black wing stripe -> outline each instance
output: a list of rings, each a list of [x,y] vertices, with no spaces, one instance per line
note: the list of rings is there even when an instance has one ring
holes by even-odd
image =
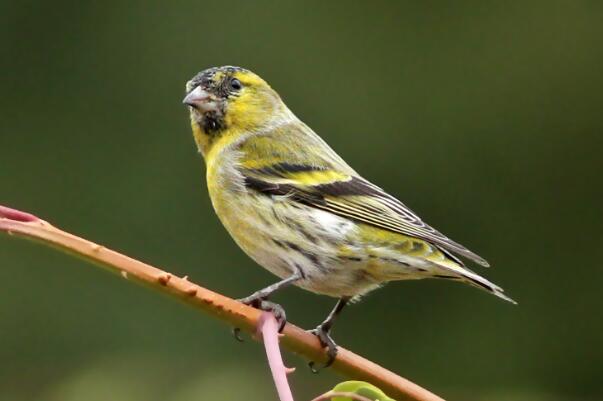
[[[278,163],[268,166],[256,169],[250,169],[249,173],[253,174],[253,173],[265,175],[273,176],[281,178],[286,178],[288,173],[296,173],[318,171],[324,171],[325,168],[317,166],[299,164],[283,163]]]
[[[249,188],[267,195],[288,196],[295,201],[361,222],[373,225],[390,231],[412,236],[431,242],[445,251],[450,251],[471,259],[485,266],[489,266],[486,261],[466,248],[445,236],[425,223],[402,203],[378,187],[359,177],[353,177],[349,180],[300,188],[291,184],[281,184],[273,183],[245,174],[245,185]],[[356,201],[353,196],[369,196],[396,215],[390,215],[384,210],[377,206]],[[297,171],[312,171],[313,167],[281,164],[277,164],[282,170]],[[276,175],[265,168],[257,171],[272,176]],[[247,174],[254,174],[251,170]]]

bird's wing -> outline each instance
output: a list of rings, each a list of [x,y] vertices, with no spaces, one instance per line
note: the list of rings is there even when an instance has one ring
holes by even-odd
[[[488,266],[487,261],[463,246],[453,241],[425,223],[413,212],[401,202],[377,186],[362,178],[317,135],[309,127],[297,120],[263,134],[252,136],[242,143],[238,149],[240,153],[239,168],[248,188],[267,195],[287,196],[292,200],[354,220],[387,230],[427,241],[435,245],[461,265],[461,261],[454,257],[452,253],[468,258],[484,266]]]
[[[286,157],[275,157],[270,161],[264,158],[262,163],[257,163],[257,159],[241,163],[240,170],[245,179],[245,185],[250,189],[266,195],[283,196],[306,205],[331,212],[331,213],[397,233],[422,239],[435,245],[457,262],[462,263],[451,255],[451,252],[472,260],[484,266],[488,266],[487,261],[434,229],[425,223],[413,212],[401,202],[377,186],[358,176],[346,165],[344,169],[339,168],[339,160],[315,158],[309,163],[302,162],[299,157],[292,157],[293,162],[285,162]]]

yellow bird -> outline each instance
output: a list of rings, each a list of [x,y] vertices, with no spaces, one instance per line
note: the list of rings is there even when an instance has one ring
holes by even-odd
[[[236,243],[256,262],[280,278],[279,282],[256,292],[241,301],[264,310],[273,310],[284,326],[285,314],[281,307],[266,300],[275,291],[292,284],[310,291],[340,299],[329,316],[313,331],[328,350],[329,364],[336,358],[337,347],[329,335],[335,318],[347,303],[390,281],[429,278],[447,279],[470,284],[511,302],[501,288],[468,269],[456,255],[469,259],[483,266],[489,266],[484,259],[429,226],[400,201],[358,174],[310,128],[292,113],[275,90],[256,74],[240,67],[224,66],[204,70],[187,82],[184,103],[189,106],[191,125],[195,141],[206,162],[207,185],[215,212]]]

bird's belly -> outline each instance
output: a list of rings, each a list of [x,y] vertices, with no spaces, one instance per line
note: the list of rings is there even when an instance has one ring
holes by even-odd
[[[286,198],[278,198],[246,192],[234,191],[227,195],[225,191],[221,191],[218,196],[212,195],[212,203],[222,223],[241,249],[256,262],[280,278],[286,278],[298,271],[305,277],[295,284],[312,292],[336,297],[360,295],[379,286],[382,281],[369,272],[368,267],[370,262],[360,247],[354,245],[355,223],[347,219],[294,202]]]

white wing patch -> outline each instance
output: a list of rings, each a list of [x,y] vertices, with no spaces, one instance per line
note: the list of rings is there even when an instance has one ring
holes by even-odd
[[[341,217],[332,213],[318,209],[312,209],[311,217],[323,228],[323,231],[335,237],[344,238],[356,227],[355,223],[346,218]]]

